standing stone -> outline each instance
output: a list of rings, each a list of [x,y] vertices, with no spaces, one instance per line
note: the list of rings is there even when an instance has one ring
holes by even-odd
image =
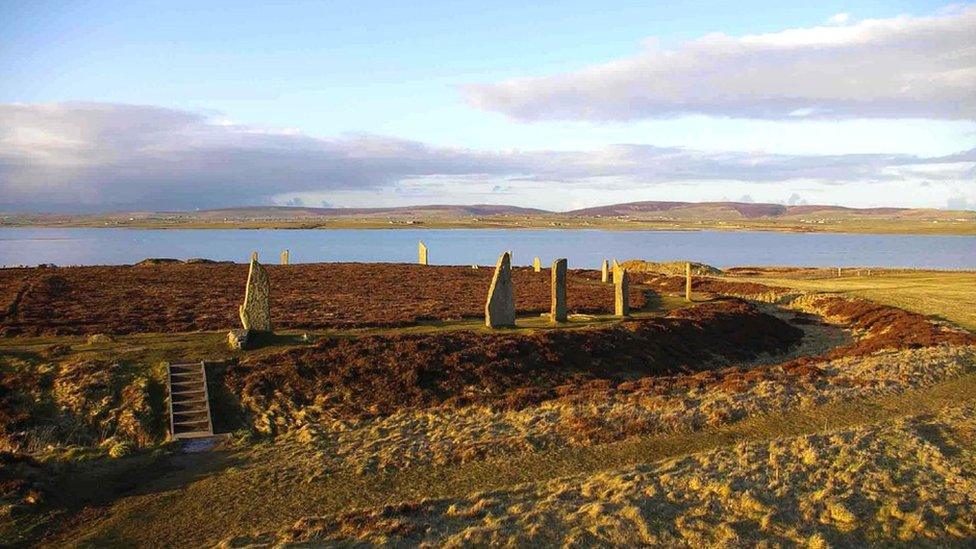
[[[601,271],[601,283],[607,283],[612,282],[610,273],[609,264],[605,258],[602,262]]]
[[[625,317],[630,315],[629,296],[629,276],[626,270],[622,269],[618,264],[614,270],[615,296],[615,315],[619,317]]]
[[[289,251],[290,250],[286,249],[280,253],[280,264],[283,265],[288,265],[289,263]]]
[[[612,259],[611,272],[614,284],[618,280],[616,280],[618,273],[621,269],[620,265],[616,259]]]
[[[685,293],[685,297],[686,301],[692,301],[691,295],[692,291],[692,273],[691,264],[689,261],[686,265],[686,276]]]
[[[515,326],[515,310],[514,291],[511,273],[511,252],[505,252],[498,259],[485,306],[485,325],[492,328]]]
[[[258,252],[256,251],[252,251],[250,258],[250,261],[257,261],[258,259]]]
[[[567,321],[566,289],[567,267],[567,259],[563,258],[554,261],[551,268],[551,300],[550,321],[554,323],[562,323]]]
[[[421,265],[428,265],[428,248],[422,241],[418,241],[418,263]]]
[[[255,260],[251,260],[244,301],[239,310],[240,318],[244,329],[260,332],[272,332],[272,327],[270,309],[270,287],[269,278],[264,267]]]
[[[535,257],[533,261],[533,267],[535,272],[541,272],[541,261],[539,257]]]

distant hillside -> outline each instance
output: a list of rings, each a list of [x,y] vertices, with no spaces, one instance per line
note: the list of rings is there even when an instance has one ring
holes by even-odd
[[[951,211],[901,208],[855,208],[827,205],[805,205],[791,206],[767,203],[719,202],[683,202],[645,201],[579,209],[567,212],[568,215],[581,216],[639,216],[643,214],[668,215],[681,219],[699,218],[706,219],[743,218],[747,219],[776,218],[811,215],[875,216],[895,217],[906,214],[912,216],[927,214],[937,217],[952,215]]]
[[[786,205],[765,203],[719,202],[643,201],[586,208],[564,212],[505,205],[446,205],[442,204],[375,208],[320,208],[296,206],[251,206],[191,211],[149,212],[116,212],[96,214],[0,214],[0,226],[127,227],[158,228],[388,228],[413,227],[436,228],[582,228],[672,230],[680,229],[759,230],[925,234],[976,234],[976,212],[882,207],[862,209],[827,205]]]
[[[363,217],[380,216],[454,217],[459,216],[524,215],[546,214],[551,212],[539,209],[502,205],[477,205],[429,205],[377,208],[327,208],[276,206],[224,208],[191,212],[164,212],[173,215],[182,214],[203,220],[229,218],[235,219],[246,218],[259,218],[288,219],[323,217],[329,218],[355,216]]]
[[[972,212],[953,212],[946,210],[895,208],[856,208],[828,205],[806,205],[790,206],[769,203],[642,201],[579,209],[566,212],[555,212],[541,209],[504,205],[427,205],[374,208],[327,208],[280,206],[237,207],[184,212],[121,212],[91,216],[104,218],[125,217],[136,219],[157,218],[161,216],[171,216],[206,221],[217,221],[225,219],[270,219],[283,220],[358,217],[362,218],[381,217],[452,218],[508,215],[519,216],[537,216],[610,217],[622,216],[666,218],[697,220],[799,218],[803,216],[888,217],[893,218],[927,216],[935,218],[951,217],[958,214],[973,215]]]

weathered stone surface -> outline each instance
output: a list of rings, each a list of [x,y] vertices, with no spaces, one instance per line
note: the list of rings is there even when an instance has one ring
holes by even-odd
[[[428,265],[428,248],[422,241],[418,241],[418,263],[421,265]]]
[[[114,342],[116,340],[111,335],[102,333],[96,333],[87,336],[86,341],[88,345],[102,344]]]
[[[625,317],[630,315],[629,295],[629,276],[626,270],[622,269],[618,264],[614,271],[615,295],[615,315],[621,317]]]
[[[533,267],[535,272],[541,272],[541,261],[539,257],[535,257],[533,261]]]
[[[601,271],[601,283],[607,283],[611,282],[611,277],[610,273],[609,264],[605,258],[602,262]]]
[[[227,337],[229,347],[234,350],[242,350],[246,349],[250,333],[247,329],[233,329],[228,332]]]
[[[692,288],[692,267],[689,261],[686,265],[686,275],[685,296],[686,300],[690,302],[692,300],[691,296]]]
[[[244,329],[260,332],[272,332],[272,326],[270,308],[270,284],[266,269],[258,262],[252,259],[250,266],[245,295],[244,302],[239,309],[240,318]]]
[[[551,268],[551,299],[550,320],[554,323],[567,322],[566,286],[567,268],[567,259],[562,258],[554,261]]]
[[[280,264],[283,265],[288,265],[289,263],[289,250],[287,249],[283,251],[282,251],[280,255]]]
[[[485,325],[492,328],[515,326],[515,306],[514,291],[511,274],[511,252],[505,252],[499,257],[488,293],[485,308]]]

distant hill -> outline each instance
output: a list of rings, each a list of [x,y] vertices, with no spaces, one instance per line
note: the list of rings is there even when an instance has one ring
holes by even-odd
[[[190,212],[162,212],[171,215],[185,214],[197,219],[205,220],[253,218],[295,219],[321,217],[329,218],[355,216],[363,217],[380,216],[454,217],[463,216],[528,215],[549,214],[546,210],[503,205],[427,205],[379,208],[325,208],[282,206],[240,207],[206,210]],[[160,212],[148,215],[160,216]]]
[[[659,214],[668,213],[677,218],[686,219],[691,218],[714,219],[736,217],[749,219],[772,218],[831,213],[859,216],[890,216],[910,212],[929,212],[944,215],[950,212],[943,210],[924,210],[901,208],[855,208],[827,205],[806,205],[790,206],[768,203],[720,202],[685,202],[645,201],[579,209],[567,212],[568,215],[583,216],[639,216],[643,214]]]
[[[453,228],[507,227],[520,228],[549,228],[554,227],[695,229],[710,228],[738,230],[752,228],[771,230],[976,234],[976,212],[933,209],[918,209],[885,207],[860,209],[833,205],[787,205],[766,203],[655,201],[643,201],[585,208],[562,212],[506,205],[450,205],[442,204],[369,208],[321,208],[297,206],[250,206],[190,211],[150,212],[143,211],[88,214],[0,214],[0,226],[56,226],[168,228],[172,227],[315,228],[328,226],[341,228],[418,226]]]
[[[642,201],[585,208],[561,212],[515,206],[482,204],[468,205],[428,205],[368,208],[324,208],[293,206],[263,206],[226,208],[181,212],[119,212],[104,214],[96,214],[91,217],[128,217],[139,219],[174,216],[205,221],[215,221],[225,219],[276,219],[280,220],[316,218],[371,217],[390,217],[445,218],[511,215],[515,216],[632,217],[670,217],[687,220],[787,218],[820,215],[851,217],[916,217],[925,215],[937,218],[956,215],[948,210],[883,207],[877,208],[857,208],[829,205],[803,205],[791,206],[770,203]],[[973,215],[973,212],[956,212],[956,214]]]

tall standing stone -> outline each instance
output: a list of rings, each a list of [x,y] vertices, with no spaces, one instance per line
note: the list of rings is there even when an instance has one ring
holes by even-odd
[[[691,295],[692,291],[692,272],[691,263],[687,261],[686,266],[686,274],[685,295],[686,301],[692,301]]]
[[[252,260],[250,264],[244,302],[239,308],[239,314],[244,329],[260,332],[271,332],[272,328],[270,308],[270,285],[269,278],[265,269],[258,261]]]
[[[280,253],[280,264],[283,265],[288,265],[289,263],[289,251],[290,250],[286,249]]]
[[[613,258],[611,268],[611,273],[614,283],[616,283],[618,273],[621,269],[620,265],[615,258],[614,260]]]
[[[418,241],[418,263],[421,265],[428,265],[428,248],[422,241]]]
[[[250,258],[250,261],[257,261],[258,259],[258,252],[256,251],[252,251]]]
[[[492,281],[489,289],[485,307],[485,320],[486,326],[494,328],[515,326],[515,310],[514,291],[511,273],[511,252],[505,252],[498,259]]]
[[[625,317],[630,315],[629,294],[629,276],[626,270],[622,269],[618,264],[614,271],[615,295],[615,315],[619,317]]]
[[[554,261],[551,268],[551,300],[550,321],[554,323],[562,323],[567,321],[566,287],[567,269],[567,259],[563,258]]]
[[[612,282],[610,273],[609,264],[605,258],[602,262],[601,271],[601,283],[607,283]]]
[[[541,261],[539,257],[535,257],[533,261],[533,267],[535,272],[541,272]]]

